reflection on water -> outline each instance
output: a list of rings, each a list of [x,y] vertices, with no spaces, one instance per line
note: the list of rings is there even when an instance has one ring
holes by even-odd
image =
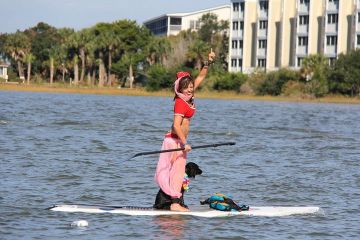
[[[184,237],[184,230],[188,221],[187,219],[182,216],[157,216],[152,219],[152,223],[156,226],[158,226],[158,229],[161,234],[159,237],[161,236],[162,239],[183,239]]]

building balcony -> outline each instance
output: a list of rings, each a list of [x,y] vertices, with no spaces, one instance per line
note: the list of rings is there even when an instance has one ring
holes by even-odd
[[[326,24],[325,31],[327,33],[337,33],[338,31],[338,24],[336,23],[334,24]]]
[[[243,54],[243,49],[232,49],[231,52],[231,56],[234,57],[241,57]]]
[[[296,54],[299,56],[306,56],[308,52],[308,46],[298,46],[296,50]]]
[[[241,57],[243,53],[243,51],[240,47],[240,49],[231,49],[231,56],[234,57]]]
[[[300,25],[300,23],[297,27],[297,33],[300,34],[307,34],[309,31],[309,26],[308,24],[304,24]]]
[[[326,47],[325,45],[325,50],[324,52],[326,56],[336,56],[337,54],[337,49],[336,45],[327,45]]]
[[[232,33],[232,38],[242,37],[243,35],[243,30],[233,30]]]
[[[258,17],[261,19],[268,19],[268,12],[269,11],[261,10],[260,9]]]
[[[308,14],[310,12],[310,8],[308,4],[300,4],[298,8],[298,12],[302,14]]]
[[[327,6],[326,10],[328,11],[332,11],[336,12],[339,11],[339,1],[331,1],[327,0]]]
[[[181,31],[181,25],[170,25],[170,31]]]
[[[242,11],[238,11],[240,12],[233,12],[232,19],[233,20],[240,20],[244,19],[244,12]]]
[[[258,32],[258,37],[262,38],[266,38],[267,36],[267,29],[259,29]]]
[[[258,48],[257,53],[257,57],[260,58],[265,58],[266,56],[266,51],[267,53],[266,48]]]

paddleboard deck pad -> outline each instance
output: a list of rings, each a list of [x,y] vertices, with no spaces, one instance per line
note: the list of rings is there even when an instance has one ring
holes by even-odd
[[[238,211],[222,211],[211,209],[208,207],[203,206],[199,207],[190,207],[190,212],[180,212],[165,210],[161,210],[150,207],[122,206],[93,205],[77,204],[65,205],[67,204],[58,204],[47,209],[49,210],[63,212],[69,212],[76,213],[74,212],[89,213],[103,213],[118,214],[136,216],[150,216],[173,215],[182,215],[211,218],[212,217],[221,217],[242,215],[245,216],[253,216],[276,217],[283,216],[298,215],[315,214],[320,212],[321,208],[315,206],[297,207],[282,207],[278,206],[256,207],[250,207],[249,210],[237,212]]]

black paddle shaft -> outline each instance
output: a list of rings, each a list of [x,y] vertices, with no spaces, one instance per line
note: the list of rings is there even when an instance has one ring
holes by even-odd
[[[185,150],[185,147],[180,148],[172,149],[171,149],[155,151],[144,152],[138,153],[132,156],[130,159],[140,156],[147,155],[162,153],[170,152],[181,151]],[[204,145],[194,146],[190,148],[195,149],[199,149],[204,148],[217,147],[227,145],[234,145],[237,143],[233,142],[225,142],[223,143],[219,143]]]

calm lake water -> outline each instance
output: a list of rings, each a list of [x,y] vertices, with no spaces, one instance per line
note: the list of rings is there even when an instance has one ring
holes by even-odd
[[[190,190],[185,197],[187,204],[193,206],[217,191],[228,194],[241,203],[256,206],[319,206],[324,210],[323,214],[283,217],[234,217],[214,219],[191,217],[138,217],[104,214],[65,213],[43,210],[56,203],[73,203],[152,206],[158,189],[153,179],[157,161],[157,155],[127,159],[135,153],[160,149],[164,133],[170,128],[172,117],[172,99],[161,97],[140,97],[8,92],[0,90],[0,239],[325,239],[359,239],[360,235],[360,139],[360,105],[355,105],[213,100],[200,99],[196,100],[198,110],[192,122],[190,141],[193,146],[235,140],[236,146],[192,150],[187,159],[199,164],[204,174],[191,181]],[[70,227],[71,222],[83,219],[90,223],[86,228]]]

